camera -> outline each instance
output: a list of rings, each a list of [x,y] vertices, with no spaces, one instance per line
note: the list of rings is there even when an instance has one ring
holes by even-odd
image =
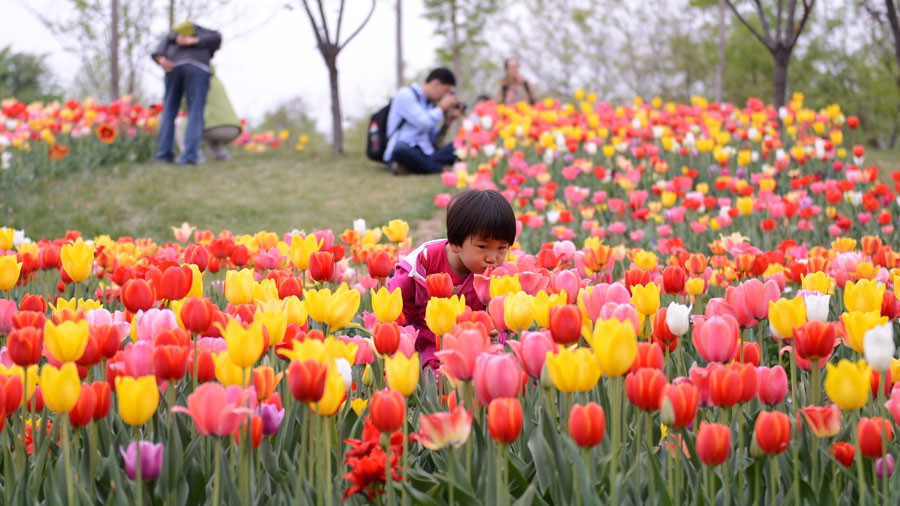
[[[458,102],[456,106],[456,107],[460,112],[463,116],[464,115],[467,109],[468,105],[464,102]]]

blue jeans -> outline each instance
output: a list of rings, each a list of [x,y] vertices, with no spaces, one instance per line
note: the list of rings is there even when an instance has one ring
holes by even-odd
[[[188,112],[188,119],[185,135],[185,149],[178,160],[180,164],[196,164],[203,131],[203,116],[210,79],[209,73],[191,64],[183,64],[177,66],[170,72],[165,75],[165,95],[163,112],[160,127],[156,159],[168,162],[174,162],[173,146],[174,142],[174,121],[181,107],[182,97],[186,96]]]
[[[402,165],[411,172],[425,174],[438,173],[442,172],[444,166],[452,164],[456,161],[453,145],[449,144],[435,150],[432,155],[425,155],[419,147],[414,147],[402,142],[398,142],[395,147],[392,154],[392,162],[396,162]]]

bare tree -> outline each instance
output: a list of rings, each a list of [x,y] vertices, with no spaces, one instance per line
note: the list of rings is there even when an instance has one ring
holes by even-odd
[[[725,0],[718,0],[718,35],[717,52],[718,58],[716,71],[715,94],[715,101],[719,103],[723,102],[724,90],[725,62],[726,58],[726,36],[725,32],[726,6]]]
[[[371,7],[366,17],[353,33],[341,43],[340,38],[344,14],[345,0],[340,1],[336,25],[333,40],[329,29],[322,0],[317,0],[319,18],[315,16],[310,8],[308,0],[301,0],[313,28],[318,48],[325,62],[329,75],[331,98],[332,124],[332,141],[333,153],[337,155],[343,154],[343,131],[341,105],[338,83],[337,56],[340,52],[361,30],[368,22],[371,17],[375,7],[375,0],[371,1]]]
[[[402,32],[402,0],[396,0],[396,55],[397,89],[401,88],[404,84],[404,68],[403,55]]]
[[[725,0],[728,5],[741,22],[767,49],[773,57],[775,71],[773,81],[774,90],[773,103],[777,109],[786,103],[786,94],[788,79],[788,68],[793,50],[812,12],[816,0],[802,0],[799,23],[797,19],[798,0],[775,0],[775,7],[774,23],[770,22],[770,14],[762,4],[761,0],[752,0],[761,25],[759,29],[753,25],[740,13],[735,4],[737,0]]]

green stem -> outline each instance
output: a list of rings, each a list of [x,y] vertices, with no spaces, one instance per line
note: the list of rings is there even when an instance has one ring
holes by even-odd
[[[646,465],[647,463],[647,472],[650,478],[650,487],[648,490],[648,502],[652,504],[654,502],[656,486],[655,481],[655,476],[651,467],[652,465],[651,459],[653,458],[653,428],[651,414],[648,410],[645,414],[646,420],[646,432],[647,454]]]
[[[454,506],[455,484],[455,462],[454,449],[452,446],[448,446],[448,450],[449,458],[448,456],[449,468],[449,484],[450,488],[449,493],[449,506]]]
[[[770,504],[774,506],[778,504],[776,501],[777,497],[777,492],[779,485],[780,478],[779,475],[779,468],[777,455],[770,456],[771,470],[771,479],[772,483],[770,484],[771,494],[771,500]]]
[[[618,505],[618,487],[616,482],[617,474],[620,430],[619,426],[620,422],[619,412],[621,408],[621,403],[620,399],[621,391],[621,378],[617,377],[609,379],[609,383],[611,400],[612,426],[612,446],[611,451],[612,455],[610,469],[609,484],[611,497],[610,504]]]
[[[503,488],[502,488],[504,500],[503,504],[506,506],[510,506],[509,481],[509,454],[507,445],[503,445],[502,451],[503,455]]]
[[[794,441],[791,445],[792,457],[792,465],[794,489],[794,502],[795,506],[800,506],[799,458],[799,445]],[[799,410],[797,392],[798,385],[797,378],[797,372],[796,355],[793,353],[789,353],[790,357],[791,377],[791,385],[792,407],[795,413]]]
[[[331,426],[324,417],[322,420],[322,426],[324,433],[323,444],[325,456],[325,467],[324,472],[326,480],[325,481],[326,505],[331,506],[332,502],[333,488],[333,478],[331,462],[332,453],[331,448]],[[390,461],[386,460],[386,467],[390,468]],[[390,469],[388,469],[388,473],[390,473]]]
[[[219,506],[220,502],[220,493],[221,471],[221,443],[217,437],[214,441],[215,450],[214,474],[213,498],[212,503],[215,506]]]
[[[391,447],[389,434],[388,436],[382,435],[382,439],[386,441],[385,446],[385,488],[387,492],[389,506],[393,506],[395,503],[393,492],[391,470],[391,457],[390,453]]]
[[[851,430],[854,439],[855,451],[855,463],[857,470],[857,488],[859,496],[858,503],[861,506],[865,506],[866,502],[866,495],[863,466],[864,458],[862,454],[859,442],[857,429],[860,417],[859,411],[857,411],[855,418],[856,423]]]
[[[70,426],[68,418],[68,414],[60,414],[63,431],[64,460],[66,472],[66,483],[68,504],[75,504],[75,500],[73,480],[73,474],[71,466],[70,431]],[[140,453],[138,454],[138,473],[140,473]],[[7,482],[7,488],[12,489],[11,483]],[[141,506],[140,499],[136,505]],[[140,491],[140,485],[138,485],[138,491]],[[140,474],[138,474],[138,479],[140,479]]]
[[[402,429],[403,433],[402,450],[402,459],[403,465],[401,482],[402,486],[401,490],[402,494],[402,504],[406,505],[408,501],[408,497],[406,492],[407,472],[409,464],[408,463],[408,450],[407,446],[408,438],[408,426],[407,421],[404,417]]]
[[[736,454],[736,471],[738,482],[737,488],[738,494],[738,503],[740,503],[743,497],[744,483],[743,448],[744,448],[743,423],[743,404],[738,404],[737,427],[739,443]]]

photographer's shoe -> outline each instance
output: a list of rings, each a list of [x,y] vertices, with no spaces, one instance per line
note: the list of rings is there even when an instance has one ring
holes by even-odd
[[[410,172],[402,165],[397,162],[391,162],[391,171],[393,175],[397,176],[408,175]]]

